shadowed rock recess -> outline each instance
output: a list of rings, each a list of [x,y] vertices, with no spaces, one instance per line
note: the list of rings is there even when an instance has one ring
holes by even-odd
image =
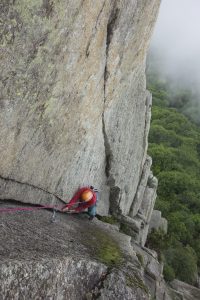
[[[146,53],[160,4],[160,0],[72,0],[1,0],[0,7],[0,150],[0,207],[6,207],[40,204],[61,204],[68,201],[79,186],[91,184],[100,189],[101,199],[98,204],[98,214],[103,215],[113,214],[120,224],[120,228],[129,235],[119,232],[119,226],[105,224],[97,220],[88,223],[87,218],[60,214],[56,223],[49,223],[51,213],[47,211],[27,212],[0,215],[1,236],[0,255],[1,299],[114,299],[171,299],[172,289],[167,288],[162,277],[162,266],[158,263],[156,254],[144,247],[156,197],[157,180],[151,172],[151,158],[147,156],[148,136],[151,114],[151,95],[146,89],[145,69],[146,61]],[[182,297],[178,291],[176,297]]]

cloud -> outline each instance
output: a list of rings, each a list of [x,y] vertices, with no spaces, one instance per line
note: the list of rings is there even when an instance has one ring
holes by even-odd
[[[171,76],[173,78],[181,80],[186,84],[191,85],[192,83],[194,87],[198,88],[200,93],[200,0],[162,0],[161,6],[159,15],[154,33],[151,44],[151,49],[158,54],[160,65],[161,66],[160,71]]]

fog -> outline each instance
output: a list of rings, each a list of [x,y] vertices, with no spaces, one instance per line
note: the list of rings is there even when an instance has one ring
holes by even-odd
[[[200,0],[162,0],[160,11],[151,44],[151,49],[156,57],[158,66],[161,73],[169,75],[172,78],[184,84],[199,90],[200,94]]]

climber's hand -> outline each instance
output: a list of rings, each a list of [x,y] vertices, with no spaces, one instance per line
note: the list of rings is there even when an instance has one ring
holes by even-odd
[[[73,213],[77,213],[79,212],[74,209],[70,210],[69,212]]]
[[[64,212],[69,211],[69,207],[64,207],[62,210],[62,212]]]

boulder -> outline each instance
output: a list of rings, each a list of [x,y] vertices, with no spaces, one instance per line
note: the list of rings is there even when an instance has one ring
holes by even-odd
[[[166,219],[161,216],[161,212],[157,210],[153,210],[153,213],[152,213],[149,225],[149,233],[150,233],[152,229],[156,229],[157,230],[159,229],[162,230],[166,235],[167,231],[168,223]]]
[[[184,282],[178,281],[180,280],[175,279],[171,284],[172,288],[176,291],[181,294],[183,300],[199,300],[200,298],[200,289],[190,285]]]

